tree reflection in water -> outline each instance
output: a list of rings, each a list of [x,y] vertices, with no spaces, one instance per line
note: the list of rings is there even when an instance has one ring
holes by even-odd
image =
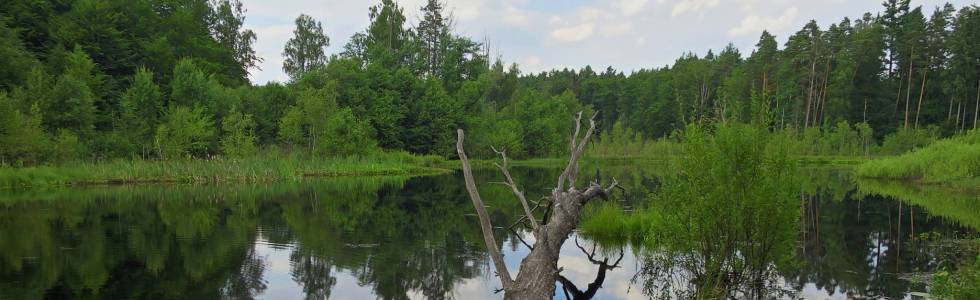
[[[611,264],[609,263],[610,259],[606,257],[599,261],[596,256],[597,245],[593,244],[590,251],[580,245],[577,235],[575,238],[575,245],[587,257],[588,261],[597,266],[596,276],[592,283],[589,283],[586,290],[581,290],[569,279],[562,275],[558,275],[557,280],[561,285],[566,299],[583,300],[591,299],[595,296],[597,292],[602,286],[605,280],[607,271],[619,268],[624,256],[624,250],[620,248],[618,258]]]
[[[474,217],[457,213],[473,209],[454,174],[424,178],[342,179],[257,186],[172,186],[106,187],[8,193],[0,199],[0,299],[78,298],[135,299],[194,299],[282,297],[275,276],[292,283],[290,292],[310,298],[353,297],[350,288],[361,288],[372,297],[389,299],[474,297],[495,298],[492,274],[486,273],[482,237]],[[697,280],[693,274],[718,270],[717,257],[729,257],[723,284],[749,298],[753,290],[752,277],[795,291],[807,288],[821,292],[819,296],[845,294],[903,298],[911,291],[925,291],[923,286],[900,279],[899,274],[927,272],[949,261],[940,250],[915,237],[975,233],[979,212],[975,195],[959,197],[949,192],[864,184],[857,188],[846,173],[809,172],[803,188],[804,202],[797,196],[794,222],[762,225],[763,217],[773,216],[772,209],[759,209],[755,223],[760,237],[773,237],[773,227],[789,230],[789,244],[773,243],[775,259],[756,259],[744,254],[750,245],[765,245],[732,235],[737,255],[721,255],[721,250],[712,250],[710,261],[700,251],[714,248],[698,244],[661,243],[641,251],[631,251],[619,262],[618,243],[598,245],[613,252],[583,251],[570,244],[562,259],[576,264],[565,265],[568,279],[583,295],[595,289],[595,298],[622,298],[634,264],[640,265],[637,280],[659,285],[647,288],[650,295],[662,295],[664,279],[672,279],[672,289],[683,293],[710,286],[711,280]],[[506,187],[490,184],[482,188],[495,224],[512,224],[523,210]],[[513,174],[526,183],[525,190],[536,191],[552,186],[556,171],[544,169],[515,169]],[[615,174],[627,187],[641,187],[655,178],[632,169],[629,174]],[[508,254],[523,246],[505,230],[495,232]],[[724,242],[733,231],[716,231]],[[497,174],[489,171],[486,177],[478,182],[490,182]],[[587,237],[579,242],[583,249],[592,249]],[[273,258],[265,249],[273,249],[285,255]],[[715,218],[721,229],[732,223]],[[564,285],[557,283],[559,298],[563,298]],[[603,263],[607,266],[604,280],[600,280]],[[755,293],[778,294],[780,289]],[[667,249],[678,256],[666,257]]]

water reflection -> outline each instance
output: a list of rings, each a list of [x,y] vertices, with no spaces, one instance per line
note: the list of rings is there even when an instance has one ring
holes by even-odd
[[[804,298],[808,299],[905,298],[914,293],[928,293],[928,278],[918,279],[946,264],[961,261],[960,253],[939,246],[935,241],[952,238],[976,237],[977,219],[980,214],[977,195],[959,193],[934,187],[910,186],[892,182],[855,182],[847,170],[807,170],[797,205],[764,209],[761,216],[765,219],[789,210],[798,212],[797,223],[766,222],[742,223],[732,221],[742,218],[754,219],[753,205],[742,202],[710,202],[694,213],[689,207],[697,204],[681,203],[682,213],[667,213],[654,217],[666,221],[648,236],[639,274],[645,294],[651,297],[671,299],[736,297],[741,298]],[[777,238],[788,230],[790,238]],[[751,232],[761,232],[762,240]],[[703,240],[699,234],[712,237]]]
[[[478,225],[459,179],[453,174],[416,178],[337,179],[266,186],[147,186],[107,187],[4,193],[0,202],[0,299],[78,298],[141,299],[235,298],[384,299],[496,299],[498,284],[490,272]],[[909,192],[886,194],[862,184],[859,190],[844,172],[811,172],[820,175],[803,188],[798,235],[787,252],[792,259],[770,261],[767,265],[776,271],[781,287],[804,297],[856,295],[877,295],[898,298],[923,288],[894,274],[930,271],[943,261],[941,252],[916,238],[925,235],[962,235],[977,228],[975,198],[942,202],[921,196],[895,201]],[[648,278],[633,276],[654,266],[656,251],[627,248],[612,247],[591,251],[593,242],[581,238],[581,249],[571,242],[563,246],[559,263],[563,277],[584,294],[594,292],[597,299],[645,299],[663,290],[643,288]],[[481,188],[495,224],[511,224],[522,210],[505,187],[485,183]],[[610,168],[631,191],[630,200],[657,183],[654,175],[639,168]],[[519,169],[513,171],[527,191],[543,191],[553,184],[555,170]],[[508,267],[515,269],[527,251],[507,230],[497,230]],[[497,173],[477,173],[479,183],[495,181]],[[564,298],[564,285],[556,283],[557,298]],[[666,270],[665,274],[681,279],[679,270]]]

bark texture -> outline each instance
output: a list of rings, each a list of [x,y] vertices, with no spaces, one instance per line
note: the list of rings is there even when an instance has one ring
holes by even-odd
[[[608,187],[603,187],[597,182],[592,182],[583,189],[576,188],[575,183],[578,170],[578,160],[596,129],[595,114],[590,118],[590,125],[580,140],[578,136],[581,125],[581,112],[575,118],[576,128],[571,140],[569,160],[549,198],[550,212],[538,225],[523,194],[517,187],[507,170],[506,155],[501,151],[496,151],[504,158],[504,163],[498,166],[504,175],[506,181],[528,214],[525,219],[530,222],[535,241],[529,254],[522,261],[516,278],[512,278],[504,263],[493,234],[489,218],[473,179],[472,171],[464,149],[464,130],[458,130],[457,151],[463,166],[463,170],[466,187],[480,221],[482,233],[497,274],[501,281],[505,299],[552,299],[555,291],[555,283],[559,280],[561,271],[557,267],[560,248],[578,224],[582,207],[589,201],[596,198],[607,198],[619,184],[614,180]]]

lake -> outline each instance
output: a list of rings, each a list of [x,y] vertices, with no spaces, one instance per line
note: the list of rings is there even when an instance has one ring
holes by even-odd
[[[497,299],[500,282],[494,277],[471,202],[466,195],[461,172],[425,177],[335,178],[262,185],[168,185],[89,187],[47,190],[5,191],[0,199],[0,299],[79,298],[126,299],[212,299],[216,298],[315,299],[440,299]],[[770,297],[821,299],[845,299],[849,296],[911,298],[914,293],[927,292],[923,274],[955,261],[956,251],[949,251],[940,240],[975,236],[980,224],[980,199],[975,195],[962,195],[886,182],[855,182],[847,170],[807,168],[800,196],[799,224],[786,224],[800,233],[784,259],[763,262],[776,271],[778,287]],[[600,261],[620,262],[606,273],[596,299],[646,299],[660,296],[677,297],[693,285],[686,284],[685,270],[672,270],[667,277],[655,275],[658,251],[629,243],[595,243],[584,237],[572,237],[564,245],[559,263],[563,275],[581,288],[595,281]],[[517,235],[532,243],[530,234],[505,230],[521,215],[521,206],[505,186],[490,183],[503,180],[492,170],[478,170],[476,175],[509,268],[514,272],[527,251]],[[586,167],[581,178],[618,178],[628,192],[614,200],[628,210],[642,204],[645,192],[657,188],[659,167],[603,166],[604,174],[593,167]],[[519,168],[512,172],[532,201],[555,184],[557,169]],[[663,281],[674,281],[675,294],[663,295]],[[556,285],[556,298],[564,299],[560,285]]]

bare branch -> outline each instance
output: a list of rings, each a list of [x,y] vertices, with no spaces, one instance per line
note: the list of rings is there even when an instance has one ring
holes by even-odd
[[[507,167],[507,157],[505,151],[499,151],[495,148],[491,147],[493,151],[499,154],[502,158],[502,165],[494,163],[505,176],[506,184],[511,187],[512,191],[517,197],[523,207],[528,220],[532,223],[532,229],[537,230],[538,224],[535,219],[523,192],[519,190],[514,182],[512,177]]]
[[[464,175],[465,184],[470,197],[479,218],[481,228],[486,246],[496,269],[498,275],[501,279],[502,284],[505,290],[513,284],[513,280],[510,276],[493,235],[492,228],[489,217],[482,200],[477,189],[470,164],[463,148],[464,140],[464,133],[462,129],[457,129],[458,138],[456,148],[461,161]]]
[[[604,188],[596,182],[592,182],[589,188],[584,192],[582,194],[580,201],[584,203],[596,197],[600,197],[604,199],[611,195],[614,189],[618,188],[620,183],[614,178],[611,180],[613,181],[608,187]]]
[[[570,148],[570,152],[575,151],[576,145],[576,141],[579,135],[580,131],[581,123],[582,111],[580,111],[576,114],[575,125],[575,129],[574,133],[571,138]]]
[[[612,178],[612,183],[605,189],[605,193],[611,195],[613,190],[613,189],[617,188],[621,189],[625,191],[619,184],[615,177]]]
[[[564,191],[564,185],[568,180],[570,188],[574,186],[574,173],[578,165],[578,160],[584,150],[587,143],[595,131],[596,125],[595,119],[598,114],[598,110],[590,119],[590,127],[585,133],[584,137],[579,141],[577,146],[574,144],[570,155],[568,163],[559,178],[558,184],[556,188],[556,192]],[[576,131],[578,131],[579,123],[581,122],[577,122]]]

